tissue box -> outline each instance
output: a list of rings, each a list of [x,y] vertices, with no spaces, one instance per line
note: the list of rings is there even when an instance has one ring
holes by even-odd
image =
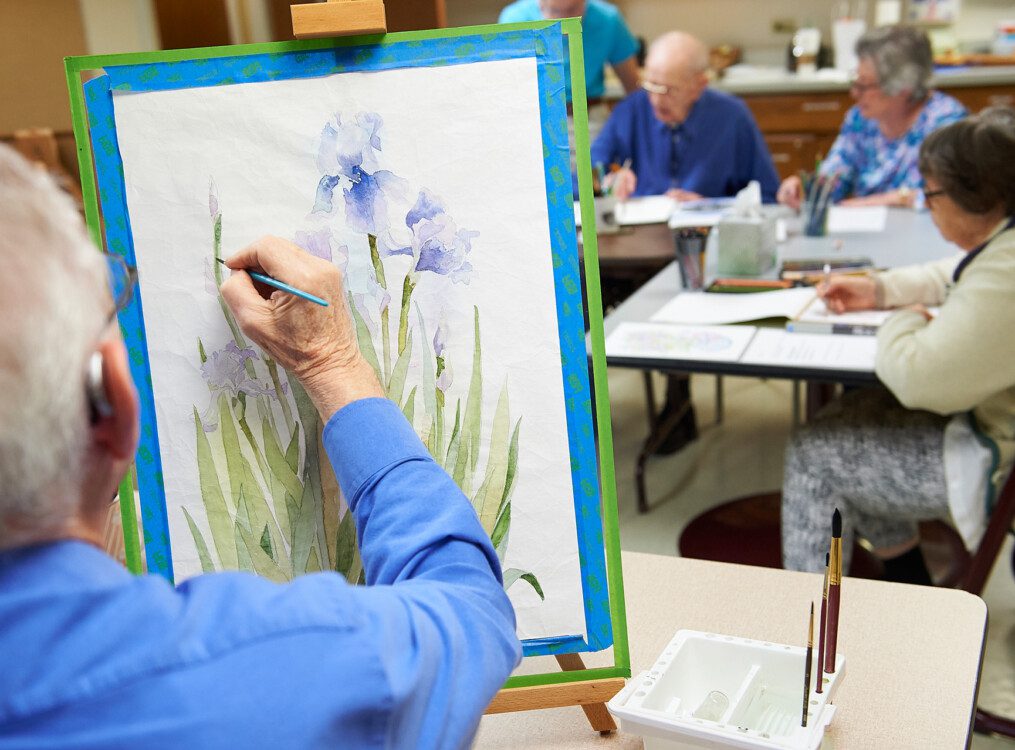
[[[718,224],[718,259],[717,270],[719,275],[753,276],[762,274],[774,268],[776,256],[776,223],[773,216],[748,217],[744,216],[728,216],[721,219]]]

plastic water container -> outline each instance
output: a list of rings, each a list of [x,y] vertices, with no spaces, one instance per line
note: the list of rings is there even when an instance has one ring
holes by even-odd
[[[801,726],[804,691],[805,648],[683,629],[677,632],[651,669],[638,675],[606,705],[619,720],[623,731],[643,736],[646,750],[698,750],[720,748],[775,748],[795,750],[818,750],[835,713],[831,700],[843,674],[845,659],[841,653],[836,656],[835,673],[823,674],[823,693],[814,692],[818,647],[813,648],[813,663],[808,688],[808,726]]]

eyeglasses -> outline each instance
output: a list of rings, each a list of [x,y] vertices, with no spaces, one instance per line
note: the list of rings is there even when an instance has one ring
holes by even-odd
[[[113,309],[109,317],[110,322],[130,303],[137,280],[137,272],[136,268],[128,264],[124,257],[110,253],[103,253],[107,266],[108,282],[114,305]]]
[[[641,86],[646,92],[660,96],[666,96],[675,94],[686,89],[687,85],[671,86],[654,83],[650,81],[644,81]]]
[[[928,207],[930,207],[931,203],[930,199],[944,194],[947,192],[942,189],[927,191],[929,190],[923,190],[922,192],[924,200],[924,204]]]
[[[850,79],[849,86],[850,91],[854,91],[861,96],[869,90],[880,88],[880,82],[866,83],[861,83],[855,76]]]

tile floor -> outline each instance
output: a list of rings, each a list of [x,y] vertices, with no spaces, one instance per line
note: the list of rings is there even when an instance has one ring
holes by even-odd
[[[692,388],[701,437],[678,454],[649,461],[648,486],[652,511],[642,516],[637,512],[634,488],[634,467],[640,444],[648,429],[641,372],[611,368],[609,375],[622,548],[660,554],[676,554],[676,541],[685,524],[704,510],[734,497],[778,489],[781,485],[783,447],[792,423],[792,389],[789,381],[736,378],[724,378],[725,416],[723,424],[715,425],[715,377],[694,376]],[[989,627],[979,697],[980,706],[997,713],[1015,717],[1015,578],[1010,567],[1011,537],[983,593],[989,609]],[[1015,741],[974,735],[973,750],[1013,750]],[[662,379],[657,382],[657,394],[662,392]]]

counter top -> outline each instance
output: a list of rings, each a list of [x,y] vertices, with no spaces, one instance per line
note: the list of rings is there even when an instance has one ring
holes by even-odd
[[[739,95],[764,94],[789,94],[823,92],[831,93],[848,91],[849,86],[847,77],[842,73],[833,69],[824,69],[813,75],[799,75],[776,68],[746,68],[733,68],[724,78],[712,84],[716,89]],[[938,69],[932,78],[932,87],[939,88],[1015,85],[1015,66],[1002,65],[977,67],[969,66]]]

